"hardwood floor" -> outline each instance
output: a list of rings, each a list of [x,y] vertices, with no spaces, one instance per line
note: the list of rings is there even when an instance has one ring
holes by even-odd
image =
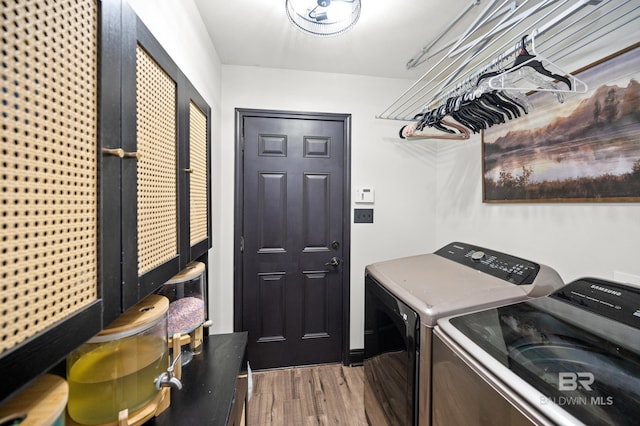
[[[363,367],[345,367],[339,364],[324,365],[253,372],[253,390],[247,406],[247,426],[273,426],[342,425],[357,426],[366,424],[363,401]]]

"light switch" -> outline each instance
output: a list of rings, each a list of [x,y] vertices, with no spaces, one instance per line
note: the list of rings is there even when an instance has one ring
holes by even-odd
[[[356,197],[355,202],[358,203],[374,203],[375,198],[374,193],[374,189],[371,187],[360,187],[356,189]]]

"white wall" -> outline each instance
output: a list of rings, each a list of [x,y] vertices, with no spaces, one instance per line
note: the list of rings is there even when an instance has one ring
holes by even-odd
[[[614,272],[624,272],[640,276],[640,264],[637,246],[640,239],[640,203],[572,203],[490,204],[482,203],[481,138],[477,137],[463,144],[439,144],[437,164],[438,187],[437,194],[436,235],[436,247],[453,240],[460,240],[492,248],[546,264],[556,269],[566,283],[587,275],[614,280]],[[640,28],[633,31],[623,30],[612,33],[558,61],[565,70],[575,70],[607,56],[635,43],[640,39]]]
[[[438,187],[436,227],[436,247],[456,239],[491,248],[539,262],[555,268],[566,283],[585,275],[613,280],[614,270],[640,275],[640,265],[637,246],[640,239],[640,203],[604,203],[490,204],[482,203],[481,147],[478,140],[464,144],[441,146],[438,155]]]
[[[364,343],[363,275],[365,266],[374,261],[424,252],[433,245],[435,214],[435,145],[403,142],[396,136],[401,124],[375,119],[375,115],[383,110],[395,97],[409,86],[409,81],[345,75],[233,66],[223,66],[222,127],[220,169],[214,177],[221,179],[222,189],[220,201],[222,208],[220,220],[224,226],[216,237],[219,242],[216,256],[220,256],[220,270],[212,296],[214,300],[214,331],[231,331],[233,324],[233,249],[235,134],[235,108],[247,108],[352,114],[352,188],[365,185],[375,188],[374,224],[351,224],[351,349],[362,348]]]

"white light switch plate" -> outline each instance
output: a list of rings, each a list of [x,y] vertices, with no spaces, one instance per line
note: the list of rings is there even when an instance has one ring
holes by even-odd
[[[375,199],[375,190],[371,187],[360,187],[356,189],[356,194],[355,203],[374,203]]]

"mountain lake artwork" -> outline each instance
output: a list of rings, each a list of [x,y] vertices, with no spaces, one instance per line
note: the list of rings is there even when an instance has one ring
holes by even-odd
[[[483,131],[483,182],[484,202],[599,202],[640,201],[640,42],[576,73],[575,76],[586,82],[589,88],[586,93],[566,96],[549,92],[537,92],[528,96],[534,108],[526,115],[508,124]],[[558,99],[561,95],[565,98],[562,104]]]

